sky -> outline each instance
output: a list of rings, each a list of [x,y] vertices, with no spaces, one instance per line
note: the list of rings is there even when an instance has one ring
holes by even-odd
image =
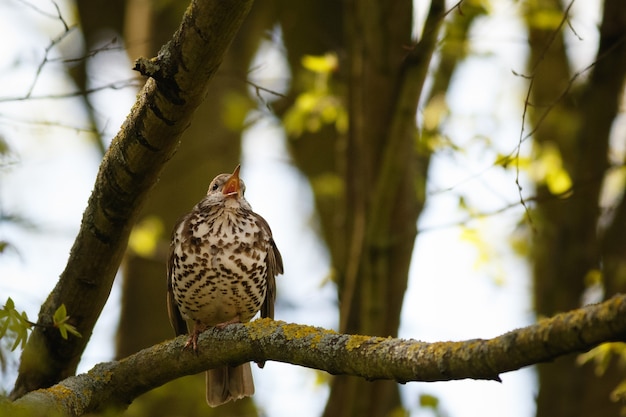
[[[428,188],[428,204],[417,225],[421,232],[416,242],[399,336],[428,342],[492,337],[533,322],[528,265],[511,251],[506,241],[520,232],[517,224],[522,214],[514,173],[492,166],[497,155],[513,152],[520,138],[522,109],[528,81],[514,74],[524,72],[527,53],[523,29],[517,18],[518,1],[498,1],[490,16],[477,23],[471,35],[474,54],[455,76],[447,98],[451,113],[441,128],[464,152],[440,151],[433,157]],[[0,37],[13,41],[0,43],[0,138],[8,143],[12,152],[0,161],[0,214],[17,213],[38,227],[31,228],[0,221],[0,238],[15,246],[0,256],[0,304],[9,296],[33,319],[62,271],[97,173],[100,154],[86,130],[86,115],[78,100],[23,100],[31,90],[31,98],[70,91],[74,88],[58,62],[59,49],[50,49],[49,62],[36,74],[50,40],[64,32],[51,1],[0,0]],[[268,220],[285,261],[286,275],[279,277],[277,319],[333,328],[337,328],[336,297],[332,284],[328,283],[329,265],[327,253],[312,228],[315,223],[310,187],[293,166],[287,153],[284,133],[273,119],[261,118],[244,135],[241,177],[246,181],[248,202]],[[534,414],[535,376],[531,368],[502,375],[502,383],[469,380],[433,383],[409,383],[402,387],[403,401],[413,417],[434,416],[432,411],[418,407],[420,394],[438,396],[442,415],[454,417],[491,416],[529,417]],[[255,368],[256,400],[268,416],[319,416],[329,392],[320,373],[289,365],[271,362],[261,371]],[[571,23],[576,32],[566,32],[574,67],[582,69],[591,62],[596,46],[599,9],[590,2],[577,2]],[[89,370],[95,363],[111,360],[119,297],[118,278],[78,371]],[[107,90],[95,96],[96,108],[101,109],[99,125],[106,138],[113,138],[134,101],[135,89]],[[120,48],[93,57],[91,66],[102,69],[94,75],[93,86],[132,78],[131,63]],[[263,84],[285,75],[280,45],[266,44],[253,65],[255,82]],[[512,204],[514,208],[487,218],[465,222],[468,215],[459,208],[460,195],[478,211],[489,212]],[[60,47],[65,55],[80,56],[82,46],[77,29],[66,36]],[[283,198],[280,205],[265,197],[264,184],[280,181]],[[492,243],[485,248],[475,245],[467,228],[478,230],[480,239]],[[9,388],[16,375],[10,370],[0,376],[0,387]],[[69,22],[74,13],[68,4],[59,3],[63,15]],[[529,155],[529,143],[522,145],[522,155]],[[523,192],[532,195],[532,190],[526,185]]]

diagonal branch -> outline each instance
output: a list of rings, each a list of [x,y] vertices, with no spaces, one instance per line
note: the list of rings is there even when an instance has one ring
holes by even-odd
[[[49,386],[73,374],[108,296],[124,252],[130,230],[151,187],[155,184],[164,165],[173,155],[182,134],[190,123],[193,113],[206,96],[210,80],[218,68],[225,53],[251,6],[253,0],[193,0],[184,15],[181,25],[170,42],[163,47],[156,58],[138,60],[138,69],[144,68],[148,61],[152,72],[141,72],[151,77],[140,92],[136,103],[104,157],[76,239],[66,267],[53,291],[41,308],[38,321],[41,326],[34,330],[22,355],[18,378],[11,397],[17,398],[34,389]],[[84,337],[62,339],[58,331],[50,330],[54,311],[64,302],[72,319],[72,323]]]
[[[429,343],[412,340],[341,334],[325,329],[264,319],[241,325],[232,325],[223,330],[210,329],[199,337],[199,354],[182,350],[186,335],[143,350],[122,360],[97,365],[88,373],[69,378],[50,388],[28,394],[8,407],[17,407],[47,415],[54,409],[65,416],[75,416],[112,407],[126,407],[136,396],[181,376],[194,374],[225,363],[236,364],[252,360],[274,360],[327,371],[332,374],[343,374],[359,376],[369,380],[390,379],[398,382],[455,380],[468,378],[499,381],[499,374],[556,358],[569,353],[586,351],[604,342],[623,341],[626,337],[626,295],[619,295],[603,303],[560,314],[527,327],[509,332],[493,339],[477,339],[459,342],[445,342]]]

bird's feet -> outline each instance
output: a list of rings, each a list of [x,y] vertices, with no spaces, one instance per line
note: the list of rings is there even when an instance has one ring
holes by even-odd
[[[197,346],[198,332],[194,331],[190,336],[182,349],[185,350],[191,347],[194,352],[198,351],[197,350]]]
[[[183,348],[183,350],[190,348],[196,353],[198,349],[197,343],[198,339],[200,333],[207,329],[207,326],[196,322],[193,330]],[[221,330],[231,324],[240,323],[240,319],[238,315],[232,319],[225,322],[216,324],[214,327]]]
[[[183,348],[183,350],[188,349],[190,346],[195,353],[198,349],[197,342],[199,334],[203,332],[206,328],[207,327],[203,325],[198,323],[195,323],[194,328]]]

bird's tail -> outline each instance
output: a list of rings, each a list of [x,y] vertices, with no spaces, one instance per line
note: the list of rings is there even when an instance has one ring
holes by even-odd
[[[209,406],[216,407],[229,401],[251,396],[254,394],[254,385],[252,376],[250,363],[245,363],[236,367],[224,367],[208,370],[206,373],[206,399]]]

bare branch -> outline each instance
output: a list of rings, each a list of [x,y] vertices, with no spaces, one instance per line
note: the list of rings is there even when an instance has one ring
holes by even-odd
[[[25,6],[35,11],[41,15],[56,20],[60,20],[64,27],[66,32],[69,30],[69,26],[63,17],[57,2],[50,0],[56,10],[56,14],[50,13],[43,10],[31,3],[27,1],[23,0],[17,0]]]
[[[519,140],[515,150],[515,162],[516,172],[515,183],[518,190],[519,200],[525,211],[526,217],[534,230],[530,211],[526,203],[523,193],[523,188],[519,180],[520,176],[519,157],[522,144],[525,140],[532,136],[534,130],[524,136],[527,115],[530,102],[530,98],[534,83],[535,72],[540,64],[544,59],[546,53],[556,40],[558,35],[566,23],[569,22],[569,12],[575,1],[571,0],[564,12],[561,20],[556,28],[552,32],[548,41],[544,46],[538,58],[534,64],[531,71],[531,75],[527,77],[530,81],[524,103]],[[550,110],[549,108],[535,125],[535,131],[541,124],[541,120],[546,117]]]
[[[51,41],[49,45],[45,48],[45,52],[44,56],[39,65],[36,71],[35,76],[32,83],[25,96],[26,98],[30,97],[37,83],[45,65],[50,61],[48,57],[52,49],[60,43],[78,26],[72,26],[72,27],[68,27],[58,36]]]
[[[29,91],[28,95],[22,96],[8,97],[0,98],[0,103],[24,101],[27,100],[31,101],[34,100],[43,100],[47,99],[54,100],[70,98],[89,95],[98,92],[106,90],[119,90],[130,87],[135,88],[141,86],[144,82],[135,78],[129,78],[131,79],[121,80],[95,87],[79,91],[75,91],[58,94],[50,94],[38,96],[34,96],[30,95],[32,91]]]

